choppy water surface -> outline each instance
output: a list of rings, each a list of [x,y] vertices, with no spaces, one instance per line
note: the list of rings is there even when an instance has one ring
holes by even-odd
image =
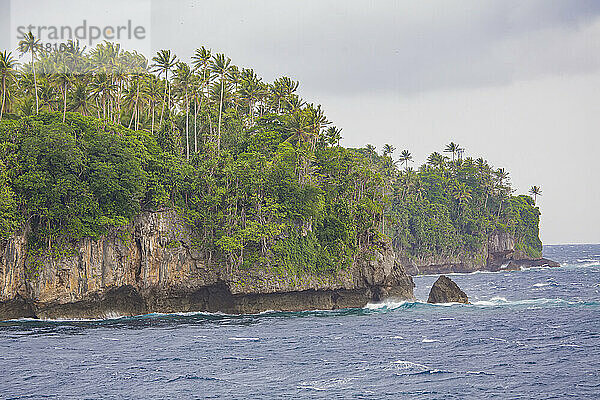
[[[128,398],[151,399],[176,398],[449,398],[600,398],[600,245],[545,246],[545,256],[564,263],[559,269],[531,269],[519,272],[455,274],[451,277],[471,297],[472,305],[429,305],[422,302],[390,303],[349,310],[293,313],[270,312],[255,316],[207,315],[155,315],[99,321],[0,321],[0,398],[52,398],[71,399]],[[415,278],[417,299],[424,300],[436,276]]]

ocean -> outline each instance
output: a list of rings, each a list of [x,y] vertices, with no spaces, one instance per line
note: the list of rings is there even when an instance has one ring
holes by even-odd
[[[600,399],[600,245],[558,245],[544,247],[544,256],[562,263],[562,268],[535,268],[513,272],[458,274],[449,275],[469,296],[472,305],[430,305],[425,303],[430,288],[437,276],[415,277],[416,302],[388,302],[359,309],[301,312],[266,312],[258,315],[190,314],[151,315],[91,321],[45,321],[23,320],[0,322],[0,399],[260,399],[264,398],[443,399],[489,398],[516,399]]]

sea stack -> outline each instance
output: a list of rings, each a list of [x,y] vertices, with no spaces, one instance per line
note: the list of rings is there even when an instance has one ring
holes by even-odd
[[[443,275],[441,275],[434,284],[429,294],[428,303],[448,303],[455,302],[468,304],[468,296],[459,288],[457,284],[447,277]]]

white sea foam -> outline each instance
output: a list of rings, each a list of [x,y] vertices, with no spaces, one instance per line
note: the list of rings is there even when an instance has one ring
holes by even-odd
[[[392,309],[397,309],[409,303],[406,301],[400,301],[386,300],[386,301],[375,303],[369,303],[363,308],[371,310]]]
[[[413,375],[427,373],[433,374],[443,372],[450,372],[437,369],[431,369],[425,365],[411,362],[404,360],[397,360],[392,363],[393,367],[398,375]]]
[[[402,340],[405,339],[401,336],[393,336],[389,338],[392,339]]]
[[[431,305],[446,307],[449,307],[459,305],[459,306],[464,304],[463,303],[453,302],[450,302],[446,303],[437,303]],[[430,304],[432,303],[428,303],[426,304]]]
[[[491,306],[498,305],[507,304],[508,302],[506,298],[497,296],[498,297],[494,297],[489,300],[484,300],[478,301],[473,303],[473,305],[482,306]]]
[[[397,360],[393,362],[393,363],[396,369],[400,370],[415,371],[426,371],[430,369],[426,366],[422,364],[414,363],[409,361],[403,360]]]
[[[430,339],[424,338],[422,341],[422,343],[429,343],[440,342],[439,340],[435,339]]]
[[[258,341],[261,339],[257,337],[230,337],[227,339],[237,341]]]
[[[445,273],[442,275],[449,276],[461,276],[477,274],[500,274],[509,272],[513,272],[511,271],[504,270],[494,271],[490,271],[476,270],[478,271],[468,272],[455,272]],[[429,277],[438,277],[443,274],[436,273],[434,274],[424,274],[415,276],[414,278]]]
[[[483,371],[466,371],[467,374],[482,375],[494,375],[494,374],[489,372]]]
[[[336,388],[341,388],[348,387],[350,382],[356,379],[356,377],[344,377],[340,378],[332,378],[332,379],[302,382],[297,387],[301,389],[306,389],[318,391],[325,391]]]
[[[570,301],[557,298],[522,299],[520,300],[509,300],[505,297],[500,296],[496,296],[489,299],[475,301],[470,304],[456,303],[442,303],[432,304],[421,301],[407,302],[406,301],[398,302],[368,303],[363,309],[374,310],[391,311],[402,308],[407,309],[415,307],[485,307],[508,306],[520,305],[531,306],[550,305],[554,304],[559,305],[559,304],[572,305],[581,303],[581,301]],[[415,319],[414,322],[427,322],[427,319]],[[555,285],[554,281],[549,283],[549,285]],[[443,317],[440,319],[452,319],[447,317]],[[536,286],[541,288],[541,285]]]
[[[550,298],[528,299],[516,300],[509,301],[503,297],[494,297],[489,300],[485,300],[474,302],[473,305],[478,306],[501,306],[524,305],[536,306],[541,305],[554,304],[559,305],[557,304],[573,305],[578,304],[583,302],[579,301],[568,301],[563,299],[557,298],[552,299]]]
[[[31,318],[23,319],[17,319],[20,321],[29,321],[58,322],[94,322],[114,320],[119,320],[127,317],[127,316],[114,313],[109,313],[97,318],[45,318],[35,319]]]

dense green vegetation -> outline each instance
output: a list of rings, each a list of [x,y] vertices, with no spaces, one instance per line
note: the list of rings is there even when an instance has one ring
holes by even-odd
[[[141,55],[124,51],[109,42],[88,51],[71,42],[60,51],[44,52],[31,36],[21,43],[21,51],[30,55],[31,62],[18,66],[10,52],[0,53],[0,79],[2,94],[0,113],[0,236],[7,237],[27,222],[31,226],[30,247],[41,250],[126,227],[139,212],[174,208],[193,228],[195,245],[211,260],[226,261],[231,268],[245,268],[261,263],[296,271],[324,272],[346,267],[369,247],[383,242],[382,231],[392,239],[395,248],[410,256],[476,252],[495,229],[514,233],[522,250],[536,256],[542,248],[538,238],[539,212],[530,196],[513,196],[506,171],[493,168],[482,159],[463,158],[460,147],[451,142],[447,157],[435,152],[417,171],[409,167],[413,156],[405,149],[396,163],[391,158],[394,148],[387,144],[380,156],[371,145],[358,150],[340,147],[341,130],[331,125],[320,106],[307,103],[297,95],[298,83],[285,76],[267,84],[252,70],[235,67],[227,57],[200,47],[187,65],[168,51],[160,51],[150,65]]]
[[[530,196],[513,196],[508,173],[502,168],[494,169],[482,158],[462,157],[463,149],[451,142],[444,150],[448,156],[435,152],[428,157],[427,162],[417,170],[407,167],[413,156],[407,151],[403,151],[398,162],[404,164],[402,171],[393,167],[394,163],[387,154],[393,147],[388,147],[380,157],[370,148],[360,150],[373,161],[387,178],[388,185],[385,189],[388,196],[386,212],[390,221],[385,228],[385,232],[392,240],[396,249],[409,256],[448,255],[475,253],[479,250],[493,231],[508,231],[517,239],[519,249],[531,256],[541,257],[541,244],[538,230],[540,213]]]

